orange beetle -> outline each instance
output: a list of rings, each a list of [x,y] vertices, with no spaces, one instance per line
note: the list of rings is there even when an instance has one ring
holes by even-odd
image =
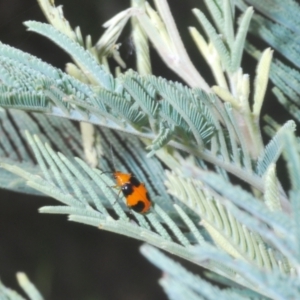
[[[150,199],[149,195],[144,183],[142,183],[133,175],[117,171],[113,173],[114,177],[116,181],[116,187],[120,187],[121,190],[126,199],[126,203],[128,207],[134,210],[135,212],[143,214],[147,213],[151,207],[152,203]]]

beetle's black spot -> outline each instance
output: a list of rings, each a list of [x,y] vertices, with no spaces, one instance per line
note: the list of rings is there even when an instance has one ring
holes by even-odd
[[[131,195],[133,192],[133,187],[131,183],[127,183],[123,185],[121,189],[122,189],[122,191],[125,197]]]
[[[146,194],[146,198],[151,202],[150,196],[147,190]]]
[[[130,181],[130,183],[137,187],[140,185],[140,181],[136,178],[137,177],[131,176]]]
[[[131,206],[131,209],[135,210],[134,211],[139,213],[142,212],[145,207],[145,205],[140,199],[135,205]]]

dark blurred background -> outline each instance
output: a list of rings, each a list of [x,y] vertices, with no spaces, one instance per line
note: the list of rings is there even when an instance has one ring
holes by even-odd
[[[66,216],[56,215],[44,215],[37,212],[38,208],[45,205],[57,205],[53,199],[28,196],[1,190],[0,195],[0,276],[5,285],[20,291],[16,284],[15,275],[16,271],[24,271],[48,300],[55,300],[70,299],[74,300],[115,299],[135,299],[146,300],[155,299],[162,300],[167,298],[157,282],[163,274],[142,257],[138,250],[141,242],[111,233],[98,230],[96,228],[66,221]],[[0,0],[0,41],[30,53],[57,67],[64,69],[65,64],[70,61],[68,55],[51,42],[44,38],[34,33],[27,32],[22,22],[29,20],[46,21],[40,9],[35,0]],[[84,35],[91,34],[94,42],[98,39],[103,31],[101,25],[119,11],[126,9],[129,5],[129,1],[119,0],[56,0],[56,5],[62,4],[64,8],[64,13],[73,28],[79,24]],[[212,86],[213,80],[208,68],[203,62],[188,33],[187,26],[196,26],[200,28],[190,10],[203,4],[201,1],[193,0],[184,1],[180,0],[171,0],[172,11],[176,20],[187,49],[197,67]],[[154,51],[152,53],[154,75],[160,75],[173,80],[180,79],[166,68]],[[121,49],[123,57],[130,66],[134,67],[134,55],[131,56],[129,27],[119,40],[123,43]],[[255,62],[249,57],[245,56],[245,71],[253,75]],[[273,111],[278,109],[277,104],[272,101]],[[201,269],[189,266],[195,272]]]

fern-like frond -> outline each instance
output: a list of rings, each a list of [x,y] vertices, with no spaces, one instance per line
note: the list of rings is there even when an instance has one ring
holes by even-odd
[[[232,1],[228,0],[227,0],[223,2],[223,6],[224,24],[224,29],[222,29],[222,27],[221,25],[221,30],[223,30],[224,33],[224,36],[230,46],[233,44],[234,40],[234,25],[233,27],[234,18],[233,13],[234,15],[234,6]],[[212,1],[206,1],[206,3],[209,2],[214,2]],[[220,30],[220,26],[218,29]],[[213,12],[212,15],[214,15]]]
[[[269,143],[268,143],[263,152],[258,159],[256,167],[256,171],[260,177],[261,176],[262,176],[270,165],[271,163],[275,163],[281,154],[284,145],[283,138],[287,130],[288,131],[293,132],[296,128],[294,121],[289,121],[281,127],[276,134]]]
[[[150,118],[155,119],[158,108],[158,103],[155,88],[150,84],[146,81],[142,81],[141,77],[132,72],[128,72],[129,76],[124,75],[124,78],[121,77],[122,82],[126,90],[141,108]]]
[[[37,83],[40,91],[36,95],[44,95],[46,100],[40,104],[45,109],[50,106],[52,115],[62,116],[81,121],[85,121],[117,129],[153,139],[160,140],[155,146],[156,150],[166,142],[170,142],[174,139],[180,143],[185,143],[193,135],[196,141],[201,147],[212,146],[211,154],[216,155],[215,148],[228,163],[233,156],[239,166],[238,151],[239,146],[234,142],[237,133],[231,129],[239,127],[232,123],[233,119],[229,121],[223,105],[217,100],[203,91],[190,89],[182,85],[149,76],[143,78],[132,72],[127,74],[119,80],[114,92],[80,82],[74,78],[51,67],[53,72],[52,77],[42,77],[35,65],[21,65],[22,53],[16,53],[19,57],[15,62],[13,68],[8,71],[13,74],[17,68],[31,74],[31,80],[27,82],[25,75],[22,82],[23,90],[33,89]],[[157,124],[167,121],[174,130],[168,132],[167,139],[165,132],[163,140],[161,140],[162,135],[150,131],[156,129]],[[231,150],[226,139],[226,131],[230,132]],[[219,122],[220,114],[226,125],[225,129]],[[15,77],[11,87],[19,83],[18,78]],[[239,142],[243,147],[242,132],[239,136]],[[246,144],[242,155],[247,158]],[[15,90],[12,95],[19,95],[20,91]],[[249,168],[250,164],[249,159],[244,161]],[[150,119],[157,118],[156,125]],[[147,118],[150,128],[145,127]],[[214,163],[219,164],[215,156]],[[213,136],[215,141],[210,142]],[[144,117],[142,112],[147,113]],[[214,136],[217,131],[217,137]]]
[[[288,95],[293,101],[297,103],[299,98],[300,90],[299,86],[300,76],[300,71],[287,65],[283,63],[279,60],[275,58],[274,62],[271,67],[271,78],[275,85],[279,88],[284,91],[284,93]],[[295,96],[296,93],[296,98]]]
[[[119,58],[118,62],[123,66],[125,66],[125,64],[120,57],[117,50],[117,45],[114,44],[116,37],[122,29],[122,25],[119,29],[117,35],[106,33],[103,34],[106,38],[104,43],[102,45],[108,50],[106,51],[100,51],[104,49],[99,49],[99,47],[94,47],[92,44],[92,40],[90,35],[83,38],[80,27],[78,26],[73,30],[70,24],[64,15],[63,11],[63,7],[61,5],[56,7],[54,1],[46,0],[38,0],[38,4],[39,4],[43,12],[49,23],[59,31],[67,36],[72,40],[87,50],[94,56],[96,60],[103,61],[103,55],[109,55],[113,54],[114,56]],[[84,81],[88,81],[89,75],[81,73],[82,79]],[[69,68],[68,73],[74,75],[74,73]],[[107,38],[108,34],[110,38]]]
[[[299,26],[300,24],[298,16],[300,9],[299,3],[294,0],[289,0],[285,2],[285,6],[281,4],[283,3],[279,0],[272,0],[272,5],[268,5],[268,2],[262,2],[258,0],[247,0],[248,4],[253,6],[261,13],[266,16],[270,19],[278,23],[283,25],[291,30],[295,32],[299,32]]]
[[[51,106],[49,102],[46,99],[45,95],[40,95],[35,92],[29,92],[11,93],[11,91],[2,91],[0,95],[1,106],[4,108],[8,108],[13,107],[16,109],[20,109],[26,111],[37,111],[45,113],[49,113],[51,110]]]
[[[26,142],[24,130],[29,130],[34,134],[38,134],[43,142],[47,142],[52,145],[55,149],[63,153],[69,157],[76,155],[83,158],[84,156],[81,144],[81,137],[78,130],[69,120],[60,118],[53,118],[37,113],[28,113],[18,110],[8,110],[0,109],[0,126],[1,136],[0,143],[1,163],[14,164],[19,166],[33,174],[40,174],[40,170],[36,163],[31,151]],[[26,193],[36,193],[38,192],[28,187],[23,180],[1,168],[0,169],[0,187],[16,191],[22,191]]]
[[[286,58],[292,62],[298,67],[300,66],[299,53],[297,46],[297,37],[298,33],[293,31],[286,27],[273,22],[269,20],[258,15],[256,15],[251,24],[250,28],[250,32],[257,35],[268,43],[271,47],[275,49],[279,52]],[[299,7],[297,11],[300,11]]]
[[[16,275],[19,286],[21,287],[28,297],[28,299],[33,300],[42,300],[44,299],[40,293],[28,278],[25,273],[19,272]],[[10,300],[26,300],[27,298],[26,299],[17,293],[17,292],[6,287],[0,281],[0,295],[1,299]]]
[[[266,206],[272,211],[281,211],[282,209],[280,201],[279,181],[276,175],[276,171],[275,166],[277,166],[273,163],[271,163],[265,173],[265,189],[264,198]]]
[[[132,34],[133,42],[135,46],[136,56],[136,69],[139,74],[144,75],[148,74],[152,74],[152,69],[150,57],[150,47],[148,38],[145,31],[143,30],[141,25],[139,24],[138,19],[134,17],[134,18],[131,19],[132,30]],[[145,1],[136,0],[132,0],[131,2],[131,6],[134,7],[138,7],[144,9],[146,8],[147,2]]]
[[[234,34],[234,26],[233,22],[234,10],[231,2],[226,0],[221,4],[218,5],[215,1],[206,1],[206,4],[212,16],[219,31],[224,36],[223,40],[217,33],[212,25],[201,11],[197,9],[192,10],[206,32],[207,36],[214,46],[217,51],[223,66],[225,67],[225,70],[231,74],[237,71],[240,66],[246,37],[251,19],[253,14],[253,9],[249,7],[241,18],[241,22],[235,37]],[[205,51],[205,56],[208,61],[209,55],[208,51]],[[200,49],[204,50],[203,44]],[[220,78],[220,74],[216,76]],[[216,70],[213,71],[217,74]]]
[[[203,146],[209,143],[215,131],[209,104],[209,96],[204,92],[195,91],[184,86],[150,76],[142,77],[130,71],[118,79],[115,91],[84,83],[50,66],[47,72],[40,71],[41,67],[47,69],[47,65],[28,55],[24,55],[19,51],[8,52],[7,46],[3,46],[2,60],[10,64],[4,64],[5,70],[3,74],[2,98],[0,104],[8,108],[34,109],[57,116],[61,116],[80,121],[84,121],[140,135],[152,139],[156,138],[157,124],[167,121],[171,126],[176,127],[173,135],[168,134],[168,140],[177,139],[182,141],[182,129],[194,135],[196,141]],[[92,57],[84,52],[84,49],[78,50],[79,45],[69,41],[77,54],[89,58],[83,63],[91,64]],[[57,31],[41,24],[33,24],[42,30],[48,30],[53,33],[53,38],[58,35],[63,39],[69,40]],[[98,64],[95,60],[92,64]],[[25,95],[31,95],[29,99]]]
[[[27,66],[39,75],[44,75],[45,77],[58,80],[63,72],[55,68],[39,59],[38,58],[24,52],[15,48],[9,46],[2,43],[0,43],[0,56],[7,59],[10,64],[16,65],[16,73],[25,68],[23,66]],[[9,74],[14,77],[15,72],[10,72]],[[13,79],[16,80],[16,78]]]
[[[264,40],[293,64],[297,68],[292,68],[288,66],[276,59],[271,65],[270,78],[276,86],[273,91],[279,101],[285,108],[296,120],[300,120],[299,105],[299,69],[300,65],[299,54],[299,43],[297,38],[299,29],[294,25],[300,23],[297,16],[300,12],[300,5],[293,0],[290,0],[284,3],[276,0],[272,2],[271,9],[266,1],[260,2],[255,0],[247,1],[247,5],[251,4],[263,14],[261,15],[255,15],[250,26],[250,32]],[[260,52],[252,46],[248,44],[246,50],[252,55],[257,58]],[[238,1],[239,6],[242,10],[246,10],[245,1]]]
[[[95,46],[100,56],[105,56],[114,52],[115,50],[117,42],[117,41],[125,26],[132,15],[134,15],[134,8],[129,8],[117,14],[112,18],[108,21],[103,24],[103,27],[107,28],[103,35],[101,37],[98,41]]]
[[[220,251],[212,247],[207,247],[203,248],[199,248],[195,254],[200,261],[204,261],[211,260],[218,262],[223,263],[229,268],[236,271],[238,273],[246,280],[251,283],[252,289],[257,291],[268,298],[279,300],[287,299],[297,297],[298,293],[297,286],[297,280],[275,270],[271,272],[266,273],[266,271],[259,269],[253,269],[253,266],[250,264],[241,260],[234,259],[227,254]],[[250,294],[250,299],[252,299]],[[265,299],[264,297],[261,299]]]
[[[285,143],[284,152],[287,161],[287,165],[289,169],[290,176],[292,187],[292,191],[296,191],[300,190],[300,176],[298,176],[300,171],[299,147],[299,143],[295,138],[291,132],[286,132],[285,136],[284,137],[284,145]]]
[[[107,209],[109,207],[114,210],[118,217],[123,222],[128,222],[128,226],[136,227],[136,225],[132,225],[125,213],[125,208],[124,204],[120,205],[116,198],[116,193],[109,187],[114,185],[113,181],[99,170],[90,168],[86,163],[79,159],[68,158],[60,153],[56,154],[48,145],[44,145],[37,137],[32,138],[28,133],[27,137],[37,159],[42,171],[43,176],[34,175],[22,170],[17,167],[11,167],[3,162],[1,166],[6,169],[25,178],[30,186],[44,193],[57,199],[67,206],[61,207],[50,207],[42,209],[43,212],[60,213],[67,213],[76,216],[98,219],[99,224],[113,219]],[[146,229],[152,234],[146,220],[158,231],[158,235],[169,239],[176,247],[177,242],[172,242],[177,240],[186,247],[190,244],[181,230],[169,216],[162,210],[158,204],[154,204],[153,210],[149,213],[149,218],[138,214],[134,213],[136,219],[139,225]],[[171,235],[164,229],[158,220],[163,220],[173,234]],[[152,195],[151,189],[149,191]]]
[[[269,76],[276,86],[273,92],[300,121],[299,96],[300,73],[278,61],[271,63],[272,51],[267,49],[260,60],[254,85],[254,94],[250,92],[251,83],[248,75],[242,72],[241,60],[248,30],[268,41],[299,68],[298,29],[280,25],[288,16],[279,17],[275,10],[266,11],[266,3],[248,0],[270,19],[256,15],[249,26],[253,11],[243,0],[235,0],[245,12],[236,27],[234,2],[229,0],[205,0],[217,28],[215,28],[201,11],[193,10],[208,36],[208,42],[194,29],[193,35],[212,70],[219,85],[210,90],[188,58],[166,0],[154,0],[157,12],[147,3],[136,1],[131,8],[118,14],[107,23],[108,29],[93,49],[90,37],[84,42],[79,28],[73,30],[63,16],[62,9],[54,7],[53,0],[38,0],[47,5],[47,17],[58,20],[54,27],[33,21],[25,22],[28,28],[49,38],[71,55],[76,64],[67,66],[67,74],[25,53],[0,44],[0,136],[0,184],[15,190],[24,189],[28,192],[48,195],[59,201],[60,205],[41,207],[40,213],[69,214],[69,220],[87,224],[143,241],[197,264],[246,287],[241,291],[232,284],[232,289],[222,290],[191,274],[155,250],[147,246],[142,249],[154,263],[169,276],[160,281],[171,298],[206,299],[297,299],[300,250],[300,204],[300,175],[299,140],[291,134],[295,129],[295,123],[290,121],[277,130],[271,121],[266,131],[273,135],[268,145],[264,147],[259,125],[259,118]],[[134,15],[135,29],[140,29],[139,56],[145,55],[146,64],[141,68],[143,76],[132,71],[114,76],[110,73],[106,59],[109,54],[118,56],[117,39],[129,18]],[[123,194],[118,190],[111,174],[117,171],[135,175],[146,186],[152,205],[146,215],[131,211]],[[165,62],[193,88],[150,75],[147,34]],[[276,163],[283,150],[291,180],[291,189],[287,196],[276,173]],[[231,184],[233,178],[245,182],[245,189]],[[248,50],[257,58],[261,55],[255,49],[248,46]],[[78,129],[70,120],[80,121],[81,135]],[[300,7],[291,0],[295,10],[300,13]],[[88,149],[93,153],[92,160],[87,159]],[[147,157],[145,143],[150,151]],[[171,169],[165,172],[166,165]]]
[[[223,289],[222,290],[188,271],[178,263],[172,260],[158,250],[148,245],[142,245],[141,250],[142,254],[153,264],[161,270],[166,276],[159,281],[167,294],[172,299],[208,299],[212,300],[216,299],[233,300],[233,299],[240,300],[246,299],[241,295],[237,295],[234,291]],[[253,293],[247,289],[245,291],[245,297],[249,292],[249,296]],[[204,244],[203,248],[206,248]],[[256,296],[260,296],[257,293]]]
[[[172,111],[175,110],[174,116],[178,116],[179,121],[182,118],[188,126],[189,130],[193,133],[195,139],[198,145],[202,145],[212,136],[214,132],[214,128],[210,121],[206,116],[207,112],[205,109],[201,110],[201,105],[197,106],[192,102],[190,98],[186,96],[183,92],[184,87],[179,84],[174,84],[166,80],[161,78],[157,78],[153,76],[148,76],[150,81],[156,89],[158,94],[166,101],[168,102]],[[201,98],[197,101],[201,102]],[[169,107],[165,103],[165,107]],[[191,93],[193,91],[188,91]]]
[[[196,140],[203,146],[207,145],[211,147],[209,155],[199,152],[204,158],[222,167],[222,161],[230,162],[231,157],[235,158],[237,168],[240,168],[238,144],[234,143],[237,135],[243,150],[244,163],[250,169],[250,163],[246,146],[243,146],[242,133],[236,132],[232,128],[239,128],[234,122],[234,116],[229,114],[229,110],[224,111],[224,106],[216,99],[202,91],[190,89],[180,84],[176,84],[150,76],[142,78],[135,74],[131,75],[139,84],[143,92],[138,94],[140,98],[136,101],[137,96],[131,97],[130,92],[120,84],[114,93],[100,88],[92,87],[58,71],[57,76],[53,76],[42,81],[39,73],[30,68],[25,70],[31,72],[49,101],[52,101],[52,114],[91,122],[133,133],[146,137],[155,138],[154,133],[142,133],[130,125],[140,117],[143,110],[147,111],[151,114],[157,113],[161,117],[162,122],[167,121],[171,126],[176,125],[171,137],[170,131],[165,141],[175,139],[179,142],[185,143],[193,133]],[[142,118],[137,125],[145,130],[145,118]],[[229,134],[231,143],[231,150],[226,139],[226,130]],[[219,121],[221,115],[227,127],[222,126]],[[155,147],[163,144],[160,135]],[[125,127],[120,124],[124,119],[127,120]],[[18,60],[16,65],[10,72],[19,66]],[[31,80],[28,88],[34,85]],[[218,154],[223,155],[219,160]],[[126,78],[131,78],[129,73]],[[157,100],[162,105],[157,105]]]
[[[15,291],[14,291],[9,288],[8,288],[1,283],[3,282],[0,282],[0,294],[4,299],[9,300],[26,300],[25,298],[20,295]]]
[[[288,112],[298,121],[300,120],[299,97],[300,92],[299,88],[300,76],[300,72],[296,69],[286,65],[276,58],[273,63],[272,61],[270,72],[270,78],[276,86],[272,90],[277,99]],[[251,55],[257,59],[260,55],[260,51],[253,46],[254,45],[246,44],[246,49]]]
[[[193,13],[194,13],[206,32],[207,35],[214,45],[214,46],[217,50],[222,62],[227,70],[229,70],[231,62],[230,53],[227,47],[212,25],[201,11],[197,9],[193,9]]]
[[[118,120],[114,119],[112,114],[108,114],[108,106],[105,105],[104,101],[110,95],[111,102],[109,104],[124,113],[121,117],[136,121],[142,114],[133,106],[119,98],[118,95],[112,95],[111,92],[103,90],[99,92],[94,90],[88,85],[80,82],[74,78],[52,67],[29,55],[13,49],[5,45],[1,45],[0,54],[2,49],[3,60],[10,63],[2,66],[5,70],[2,75],[2,91],[0,99],[0,105],[9,108],[20,108],[30,110],[36,110],[83,121],[89,121],[94,123],[105,124],[105,118],[110,117],[111,121],[108,125],[112,127],[119,127]],[[127,126],[127,129],[135,131],[131,126]],[[102,98],[96,94],[101,93]]]
[[[222,4],[216,1],[204,0],[205,4],[209,10],[211,15],[213,19],[215,24],[220,32],[223,32],[224,28],[224,17],[222,11]]]
[[[266,240],[273,244],[281,253],[287,257],[289,261],[295,263],[296,261],[294,252],[295,247],[295,243],[292,236],[292,232],[293,224],[286,214],[279,211],[277,212],[271,212],[266,206],[251,195],[240,188],[232,186],[227,182],[213,174],[206,174],[202,180],[210,185],[214,191],[216,191],[223,197],[220,199],[229,199],[227,200],[222,200],[227,209],[232,213],[237,220],[255,232],[261,235]],[[231,202],[232,202],[243,210],[235,208]],[[278,264],[282,259],[278,260]],[[244,209],[247,213],[243,212]]]
[[[118,117],[118,115],[125,119],[128,123],[137,123],[143,118],[144,114],[137,109],[131,102],[127,101],[122,97],[116,93],[112,93],[108,91],[101,89],[97,94],[98,98],[104,102],[109,108],[110,106],[110,112],[113,116],[115,113]]]
[[[198,221],[194,214],[187,213],[178,206],[173,210],[169,195],[162,201],[165,191],[159,198],[155,194],[159,191],[164,189],[162,183],[164,179],[159,177],[164,173],[153,166],[157,164],[147,166],[140,156],[143,151],[135,146],[127,145],[128,149],[134,149],[132,160],[126,160],[126,165],[133,171],[142,169],[136,164],[141,163],[149,173],[149,178],[157,178],[156,182],[150,183],[148,191],[153,201],[153,207],[147,215],[141,215],[134,212],[132,217],[128,218],[126,205],[122,202],[116,200],[116,194],[111,187],[114,184],[110,177],[104,174],[99,169],[93,169],[80,159],[69,158],[59,153],[55,153],[48,145],[44,145],[37,137],[26,135],[37,159],[42,171],[39,175],[35,175],[18,168],[2,163],[1,167],[26,179],[29,186],[60,201],[63,205],[40,208],[42,213],[70,214],[70,220],[92,225],[107,230],[142,240],[186,259],[193,261],[192,249],[194,244],[203,244],[205,237],[199,227]],[[219,227],[225,221],[227,214],[223,209],[208,202],[204,206],[210,207],[209,214],[218,221]],[[119,145],[122,145],[121,141],[122,137],[126,144],[129,140],[123,136],[111,135],[109,139],[118,148],[118,142],[113,140],[120,140]],[[223,268],[215,266],[214,271],[224,275]],[[118,166],[121,157],[117,155],[115,161]],[[235,275],[225,271],[225,275],[230,278]],[[110,148],[109,144],[103,143],[108,153]],[[117,154],[124,151],[117,148]],[[143,179],[138,172],[137,177]],[[205,228],[210,232],[208,224]],[[229,225],[224,226],[229,230]],[[254,236],[251,241],[256,240]],[[204,218],[202,224],[204,225]]]
[[[232,46],[231,63],[231,71],[234,72],[240,67],[243,51],[244,53],[244,46],[250,23],[250,21],[253,15],[253,9],[249,7],[241,18],[240,22],[240,26],[238,27],[238,31],[235,38],[234,43]]]
[[[299,204],[300,186],[300,161],[299,142],[291,132],[287,132],[284,138],[285,145],[284,150],[284,155],[287,162],[287,166],[289,171],[289,175],[291,183],[291,188],[290,195],[292,207],[292,215],[293,229],[295,248],[295,255],[299,261],[300,255],[300,239],[299,226],[300,208]]]
[[[104,68],[100,66],[93,56],[68,37],[60,32],[50,25],[37,22],[33,21],[26,21],[25,24],[29,30],[33,31],[45,36],[50,39],[55,43],[62,48],[73,57],[76,62],[84,69],[86,75],[90,76],[101,86],[110,91],[113,91],[115,88],[115,84],[114,79],[111,74],[107,72]]]
[[[169,142],[174,134],[174,126],[170,125],[166,122],[161,122],[159,126],[159,131],[157,137],[153,140],[151,145],[146,148],[151,150],[148,155],[148,157],[151,157],[157,150],[161,148]]]
[[[256,229],[254,232],[248,229],[248,223],[244,225],[242,218],[236,219],[236,213],[232,214],[228,208],[217,198],[210,193],[200,181],[194,180],[187,180],[174,174],[167,173],[168,179],[167,184],[170,193],[179,199],[200,216],[202,224],[210,234],[215,243],[231,255],[235,257],[252,263],[264,268],[269,269],[277,268],[283,258],[273,261],[274,254],[272,249],[267,249],[265,244],[260,237],[256,233]],[[268,209],[262,206],[260,207],[264,212]],[[268,215],[271,219],[272,214],[268,211]],[[286,224],[281,223],[287,231]],[[286,218],[283,214],[282,216],[286,222]],[[279,256],[278,252],[275,256]]]
[[[44,298],[34,285],[28,278],[26,274],[22,272],[18,272],[16,275],[18,282],[20,286],[24,291],[26,293],[30,300],[43,300]]]

